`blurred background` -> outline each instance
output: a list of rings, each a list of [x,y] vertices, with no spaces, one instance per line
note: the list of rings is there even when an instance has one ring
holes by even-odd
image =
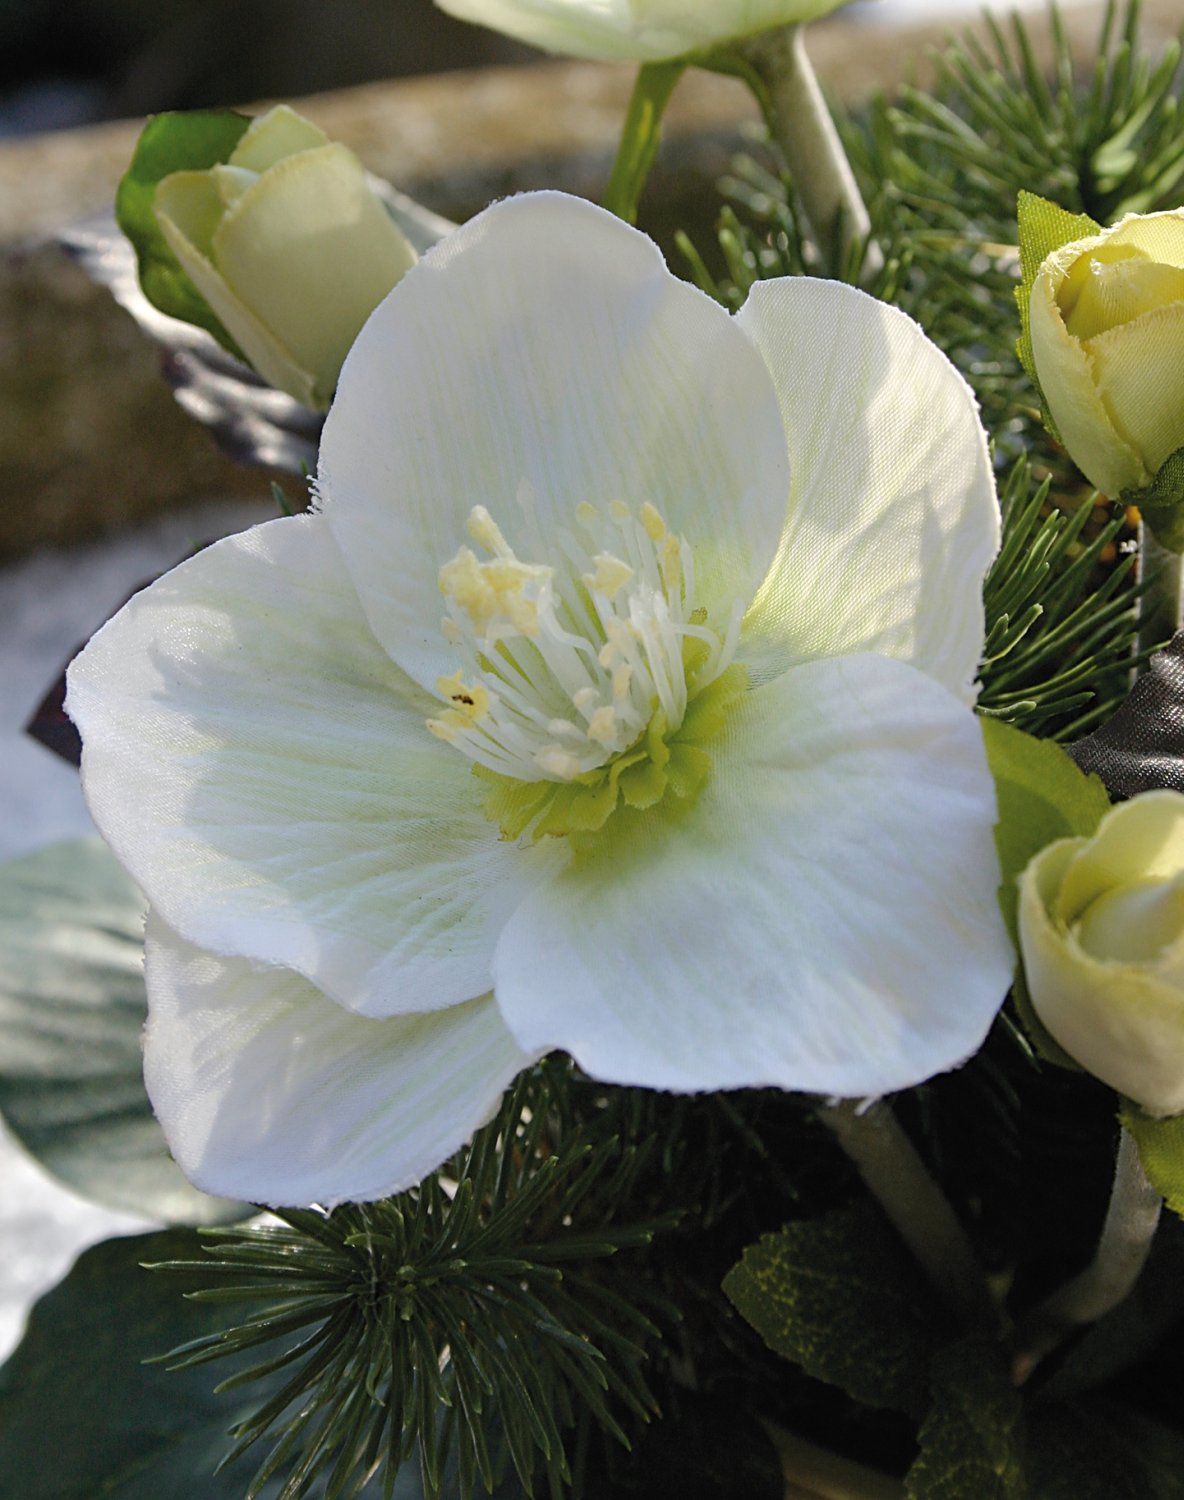
[[[13,136],[172,109],[234,104],[267,97],[292,97],[383,79],[498,63],[538,60],[539,54],[479,28],[453,21],[427,0],[251,0],[107,0],[0,0],[0,136]],[[985,8],[979,0],[855,0],[843,14],[875,26],[969,15],[982,9],[1017,9],[1015,0],[996,0]],[[1041,1],[1020,0],[1019,9]]]

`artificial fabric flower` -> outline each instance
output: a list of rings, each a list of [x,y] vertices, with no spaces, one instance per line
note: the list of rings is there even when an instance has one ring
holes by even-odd
[[[256,370],[272,385],[312,408],[328,407],[346,353],[368,315],[416,260],[415,252],[373,192],[357,156],[288,106],[279,106],[253,120],[226,161],[208,170],[175,172],[161,179],[155,194],[156,221],[184,270]]]
[[[1184,209],[1143,215],[1130,213],[1112,228],[1064,243],[1046,256],[1032,286],[1029,307],[1033,358],[1042,393],[1068,453],[1093,486],[1109,496],[1149,486],[1165,460],[1184,445]],[[1037,216],[1052,206],[1028,196],[1029,212]]]
[[[268,1203],[372,1198],[411,1184],[464,1141],[516,1071],[560,1048],[598,1080],[689,1092],[763,1084],[853,1098],[903,1088],[964,1060],[980,1043],[1008,986],[1013,961],[996,904],[995,797],[972,700],[983,639],[982,583],[1000,525],[986,443],[969,387],[908,317],[847,286],[799,278],[758,283],[737,318],[669,273],[651,241],[587,202],[545,192],[496,204],[431,251],[378,308],[349,355],[322,440],[316,513],[273,521],[206,549],[134,599],[87,647],[70,671],[69,709],[83,730],[85,791],[98,825],[150,900],[146,1081],[178,1161],[201,1187]]]
[[[833,11],[845,0],[435,0],[440,8],[459,19],[479,24],[550,52],[595,60],[653,62],[707,50],[773,28],[808,21]]]
[[[1020,882],[1020,932],[1026,982],[1037,1015],[1060,1046],[1083,1067],[1156,1116],[1184,1113],[1184,794],[1164,790],[1145,793],[1110,810],[1092,838],[1071,838],[1054,841],[1030,862]]]

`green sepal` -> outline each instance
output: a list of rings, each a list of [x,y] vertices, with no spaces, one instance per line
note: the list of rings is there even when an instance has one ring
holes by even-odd
[[[205,329],[231,354],[246,362],[242,351],[194,285],[167,244],[155,217],[154,203],[157,184],[172,173],[185,170],[206,170],[227,159],[250,124],[249,117],[230,110],[166,112],[149,118],[139,138],[131,163],[118,186],[115,202],[116,220],[136,252],[140,285],[147,299],[165,314]]]
[[[723,1281],[724,1293],[770,1348],[814,1377],[839,1387],[864,1404],[920,1416],[928,1405],[928,1374],[931,1360],[945,1341],[941,1315],[927,1286],[877,1206],[866,1201],[846,1210],[790,1225],[751,1244]]]
[[[994,834],[1001,871],[999,902],[1007,928],[1018,955],[1018,879],[1031,859],[1049,844],[1065,837],[1091,837],[1112,804],[1100,778],[1082,772],[1062,748],[1053,741],[1038,739],[996,718],[980,719],[990,768],[995,781],[998,811]],[[1012,995],[1021,1022],[1037,1053],[1046,1060],[1071,1071],[1082,1071],[1079,1064],[1064,1051],[1039,1020],[1028,994],[1022,967],[1018,962]]]
[[[1125,1101],[1120,1114],[1121,1122],[1135,1140],[1143,1169],[1151,1185],[1160,1193],[1168,1207],[1179,1216],[1184,1217],[1184,1115],[1156,1118],[1147,1115],[1131,1101]]]
[[[1027,1500],[1031,1493],[1024,1472],[1024,1427],[1021,1400],[1012,1383],[1008,1363],[1001,1345],[970,1339],[941,1351],[932,1363],[933,1404],[919,1432],[920,1453],[905,1479],[905,1500]]]
[[[1038,739],[999,719],[980,718],[989,766],[995,782],[998,810],[995,841],[1001,869],[1000,904],[1011,938],[1018,944],[1018,879],[1032,858],[1053,841],[1068,837],[1091,837],[1112,805],[1105,787],[1099,777],[1082,772],[1064,749],[1050,740]]]
[[[1142,489],[1129,489],[1123,492],[1121,498],[1123,504],[1137,506],[1141,517],[1164,548],[1177,553],[1184,552],[1184,446],[1170,455],[1160,467],[1150,485]]]
[[[1015,349],[1024,369],[1032,381],[1040,398],[1044,422],[1053,437],[1060,440],[1043,396],[1036,370],[1030,327],[1030,302],[1033,285],[1041,267],[1048,256],[1063,245],[1100,233],[1103,227],[1086,214],[1072,214],[1049,200],[1027,191],[1020,191],[1017,201],[1017,218],[1022,281],[1016,292],[1021,331]]]
[[[655,160],[660,143],[663,117],[673,91],[688,66],[687,58],[644,63],[638,73],[604,200],[604,207],[630,225],[636,222],[638,201]]]

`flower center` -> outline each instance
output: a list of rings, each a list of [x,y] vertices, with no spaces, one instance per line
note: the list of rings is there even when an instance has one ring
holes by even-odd
[[[693,556],[687,540],[670,532],[658,510],[648,502],[636,513],[619,500],[603,512],[587,503],[576,508],[576,530],[557,535],[556,564],[522,561],[483,505],[472,508],[467,532],[486,557],[465,546],[440,570],[439,583],[448,605],[441,629],[460,660],[458,671],[436,683],[448,709],[427,723],[432,732],[467,755],[492,788],[486,809],[508,836],[577,833],[600,827],[620,802],[639,808],[652,806],[669,791],[688,798],[702,783],[710,762],[696,743],[718,731],[725,709],[744,691],[744,668],[732,665],[742,610],[735,605],[721,633],[709,626],[705,609],[695,604]]]

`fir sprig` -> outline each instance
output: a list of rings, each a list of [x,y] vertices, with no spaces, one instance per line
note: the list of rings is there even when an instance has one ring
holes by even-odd
[[[225,1463],[260,1441],[273,1443],[245,1498],[254,1500],[275,1476],[285,1476],[277,1500],[296,1500],[320,1480],[325,1500],[351,1500],[375,1474],[388,1500],[400,1467],[418,1451],[426,1500],[440,1496],[446,1465],[454,1469],[457,1494],[491,1491],[511,1463],[529,1496],[542,1475],[553,1496],[568,1492],[572,1477],[564,1439],[577,1422],[590,1421],[627,1445],[626,1420],[645,1420],[656,1410],[643,1367],[658,1330],[649,1312],[671,1310],[638,1285],[626,1295],[603,1274],[603,1263],[619,1251],[645,1246],[665,1221],[621,1222],[620,1211],[649,1162],[648,1147],[563,1127],[547,1104],[563,1094],[564,1063],[551,1062],[523,1074],[492,1121],[442,1174],[393,1199],[324,1211],[280,1211],[282,1223],[215,1233],[208,1262],[171,1262],[156,1269],[200,1276],[212,1285],[189,1295],[197,1300],[263,1303],[237,1327],[197,1340],[165,1357],[174,1369],[267,1350],[264,1357],[233,1374],[219,1389],[250,1385],[283,1372],[285,1378],[231,1434],[237,1440]]]

